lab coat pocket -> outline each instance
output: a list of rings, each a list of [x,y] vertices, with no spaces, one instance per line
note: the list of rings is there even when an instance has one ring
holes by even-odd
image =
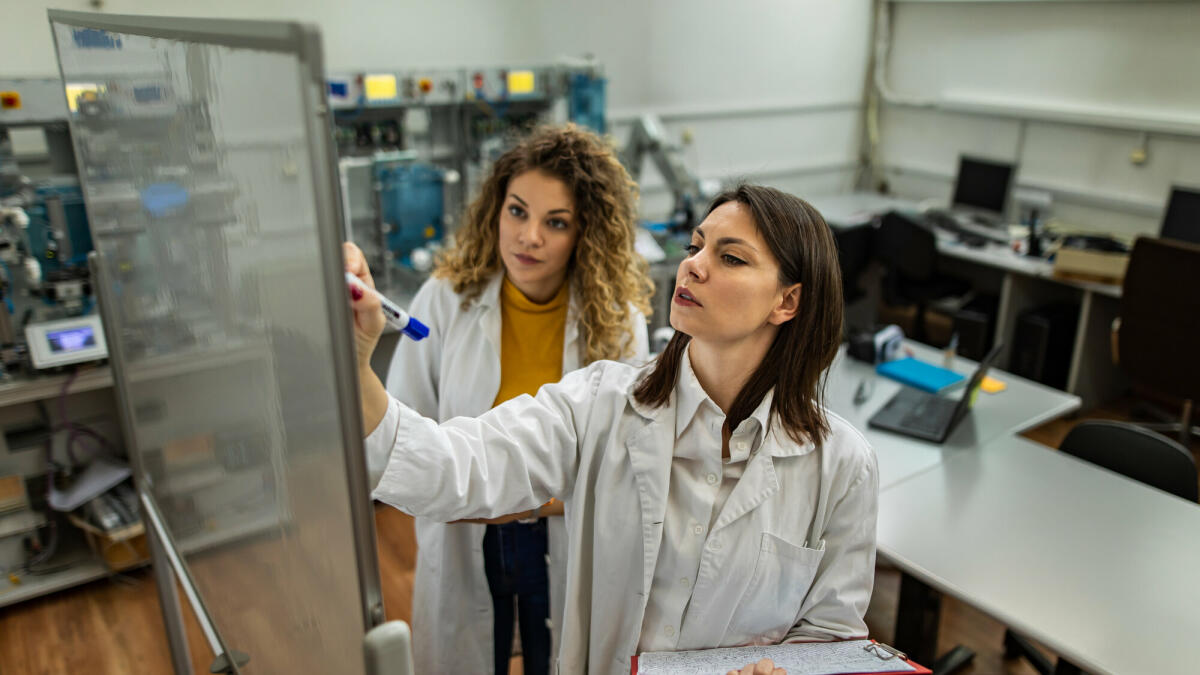
[[[732,618],[724,644],[773,644],[779,642],[794,625],[801,606],[815,577],[818,565],[824,555],[824,542],[816,549],[796,545],[774,534],[764,532],[752,576]]]

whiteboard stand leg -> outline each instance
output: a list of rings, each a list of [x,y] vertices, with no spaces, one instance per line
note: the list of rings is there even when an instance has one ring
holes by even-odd
[[[414,675],[411,648],[411,635],[408,625],[401,621],[390,621],[379,625],[368,631],[364,639],[364,647],[366,666],[366,675]]]
[[[192,671],[191,667],[189,646],[186,637],[175,579],[169,561],[153,528],[145,528],[151,551],[153,572],[155,576],[158,595],[173,666],[176,675],[190,675]]]

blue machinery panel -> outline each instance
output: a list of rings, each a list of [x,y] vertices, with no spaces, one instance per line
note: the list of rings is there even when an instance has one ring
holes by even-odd
[[[396,263],[409,266],[413,250],[441,240],[443,235],[443,215],[445,210],[443,193],[444,173],[441,169],[420,163],[405,164],[377,164],[374,169],[374,177],[379,187],[380,212],[382,221],[387,227],[387,248],[393,253]]]

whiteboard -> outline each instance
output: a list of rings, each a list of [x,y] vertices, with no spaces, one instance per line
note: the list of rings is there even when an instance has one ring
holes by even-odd
[[[95,268],[118,397],[139,488],[155,505],[222,644],[250,656],[241,673],[364,672],[363,637],[382,617],[372,515],[367,488],[350,318],[342,274],[340,223],[318,35],[314,29],[289,23],[156,19],[51,12],[51,21],[70,110],[70,124],[98,259]]]

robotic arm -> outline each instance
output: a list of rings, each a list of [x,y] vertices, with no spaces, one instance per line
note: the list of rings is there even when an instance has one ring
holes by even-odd
[[[699,181],[685,166],[679,155],[679,148],[669,143],[661,122],[656,115],[643,115],[634,124],[628,144],[621,153],[621,160],[635,182],[640,180],[641,168],[646,156],[650,157],[668,185],[675,199],[670,228],[673,232],[690,231],[696,223],[695,208],[704,201],[705,197]]]

